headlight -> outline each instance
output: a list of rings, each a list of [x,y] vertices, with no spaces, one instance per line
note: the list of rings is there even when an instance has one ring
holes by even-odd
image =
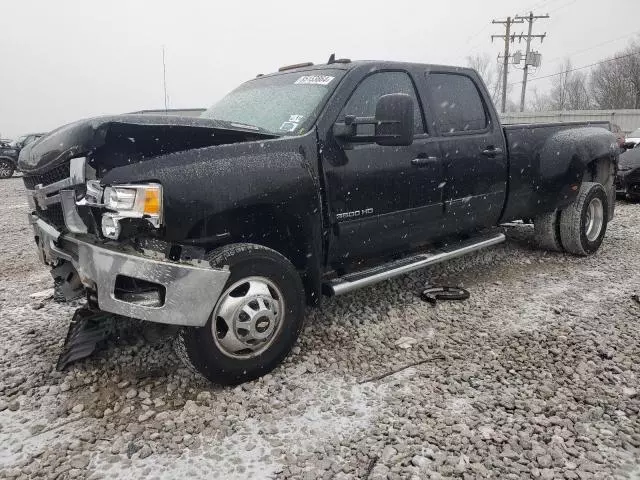
[[[107,208],[114,210],[129,210],[133,209],[135,205],[136,191],[135,189],[115,187],[113,188],[107,188],[105,195],[105,201]]]
[[[103,194],[104,205],[107,209],[117,212],[120,216],[132,218],[149,218],[157,219],[159,224],[162,214],[162,187],[157,184],[142,184],[140,185],[129,185],[106,187]]]
[[[117,239],[120,234],[120,228],[119,221],[124,218],[143,218],[150,222],[155,228],[159,228],[162,223],[162,187],[158,184],[136,184],[105,187],[103,197],[104,207],[113,212],[103,214],[102,223],[102,231],[106,238]]]

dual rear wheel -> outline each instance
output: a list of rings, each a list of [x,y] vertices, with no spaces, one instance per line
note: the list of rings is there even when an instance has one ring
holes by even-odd
[[[588,255],[597,251],[602,243],[606,230],[609,217],[609,198],[605,189],[601,184],[593,182],[583,182],[583,183],[574,202],[561,211],[554,211],[534,218],[534,230],[537,243],[543,249],[555,251],[564,251],[576,255]]]

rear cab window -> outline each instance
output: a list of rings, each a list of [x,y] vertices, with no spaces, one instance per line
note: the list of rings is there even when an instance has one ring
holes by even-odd
[[[481,95],[474,81],[467,75],[455,73],[432,73],[427,74],[432,110],[435,116],[435,123],[441,135],[475,132],[486,130],[489,124],[489,119]]]

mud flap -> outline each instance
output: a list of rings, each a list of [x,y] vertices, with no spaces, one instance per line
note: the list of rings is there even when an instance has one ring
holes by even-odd
[[[101,343],[105,341],[114,333],[116,328],[115,315],[90,308],[86,305],[76,310],[70,324],[65,342],[57,363],[56,369],[60,371],[64,370],[68,365],[78,360],[88,357],[94,353]]]

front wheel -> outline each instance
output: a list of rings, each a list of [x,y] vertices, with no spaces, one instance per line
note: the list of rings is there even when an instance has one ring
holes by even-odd
[[[577,255],[588,255],[597,251],[602,243],[607,228],[609,207],[607,194],[602,184],[590,182],[584,182],[575,201],[560,213],[560,240],[565,251]]]
[[[6,179],[12,177],[14,173],[15,169],[14,163],[9,160],[5,159],[0,159],[0,179]]]
[[[229,267],[231,274],[207,324],[200,328],[184,328],[177,337],[176,351],[186,363],[211,381],[221,384],[236,384],[256,378],[267,373],[277,366],[289,353],[298,337],[303,323],[305,295],[301,280],[294,266],[284,257],[275,251],[262,246],[251,244],[234,244],[219,248],[208,258],[213,267]]]

